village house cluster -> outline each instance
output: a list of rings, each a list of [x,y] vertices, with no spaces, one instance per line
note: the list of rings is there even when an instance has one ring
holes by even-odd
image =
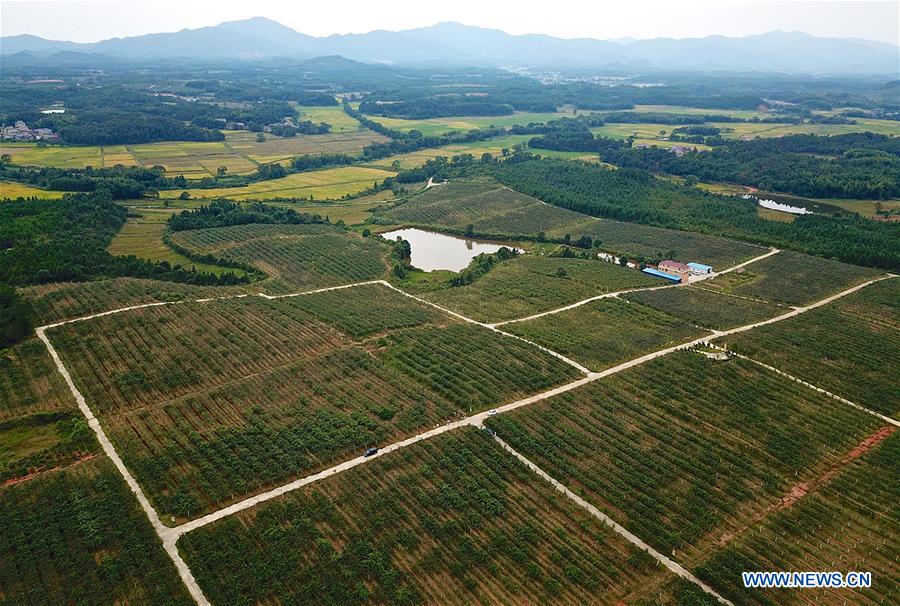
[[[4,125],[0,131],[0,136],[3,140],[26,141],[58,141],[60,136],[48,128],[29,128],[25,122],[21,121],[16,121],[14,125],[10,126]]]
[[[646,267],[642,271],[651,275],[667,279],[677,283],[688,282],[692,276],[706,276],[713,273],[713,269],[711,266],[695,262],[683,263],[670,259],[661,261],[656,267]]]

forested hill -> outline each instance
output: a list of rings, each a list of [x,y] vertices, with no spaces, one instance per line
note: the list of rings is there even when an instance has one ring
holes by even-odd
[[[712,234],[801,251],[857,264],[895,270],[900,269],[900,224],[874,221],[853,216],[829,217],[818,215],[799,216],[791,223],[768,221],[757,217],[755,202],[734,197],[719,196],[654,177],[644,172],[630,169],[612,170],[600,166],[553,159],[539,159],[527,156],[498,164],[493,170],[495,177],[509,187],[552,204],[599,217]]]

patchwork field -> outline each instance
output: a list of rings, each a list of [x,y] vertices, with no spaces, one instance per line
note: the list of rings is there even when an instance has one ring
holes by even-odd
[[[269,602],[307,604],[369,602],[383,604],[441,603],[446,604],[520,603],[585,604],[631,602],[653,595],[674,576],[646,563],[629,544],[548,487],[498,447],[482,432],[467,428],[383,458],[203,528],[182,538],[181,548],[205,592],[214,602],[247,605]],[[664,604],[676,604],[684,590],[680,588]]]
[[[365,130],[357,120],[346,113],[340,105],[330,106],[303,106],[295,105],[300,120],[309,120],[315,123],[324,122],[332,126],[332,133],[356,132],[361,130]]]
[[[73,409],[75,403],[43,344],[33,337],[7,349],[0,349],[0,423],[20,416],[44,412],[55,412]]]
[[[684,287],[636,292],[624,295],[625,299],[646,305],[695,325],[721,330],[748,324],[789,312],[784,306],[725,295],[704,289],[700,287]]]
[[[50,199],[57,199],[62,197],[67,192],[57,191],[50,191],[15,182],[0,181],[0,199],[15,199],[21,197],[28,198],[32,197]]]
[[[707,331],[647,306],[617,298],[608,298],[589,303],[573,309],[532,320],[504,325],[504,330],[530,340],[568,357],[595,371],[601,370],[650,352],[691,340],[703,336]]]
[[[894,372],[900,363],[900,280],[894,278],[877,283],[833,303],[788,320],[777,326],[767,326],[728,339],[729,348],[766,363],[864,406],[895,417],[900,413],[900,385]]]
[[[370,116],[371,119],[387,127],[404,132],[416,130],[427,136],[439,135],[451,131],[468,131],[492,126],[509,128],[515,125],[526,125],[533,122],[540,123],[564,117],[573,117],[573,112],[536,113],[532,112],[517,112],[511,115],[501,116],[470,116],[435,118],[415,120],[378,116]]]
[[[274,198],[299,198],[313,200],[331,199],[335,200],[358,194],[373,187],[388,177],[393,177],[397,173],[372,167],[350,166],[291,174],[281,178],[254,182],[246,186],[230,188],[213,188],[209,189],[191,188],[184,190],[168,190],[160,192],[160,197],[166,199],[178,198],[185,190],[193,198],[209,199],[226,198],[234,200],[262,200]]]
[[[812,604],[873,606],[893,603],[900,590],[900,577],[896,564],[895,538],[900,532],[900,516],[896,505],[900,499],[900,434],[888,425],[878,436],[890,435],[885,440],[855,454],[810,490],[801,500],[770,515],[763,523],[751,526],[739,536],[733,538],[697,567],[697,575],[722,590],[725,596],[740,604]],[[745,590],[735,581],[743,570],[830,570],[869,571],[873,576],[873,587],[861,590],[841,589],[788,592],[784,590]]]
[[[720,269],[762,254],[765,250],[749,244],[696,233],[599,219],[547,204],[504,187],[489,179],[470,179],[450,182],[430,189],[377,215],[397,224],[463,231],[471,224],[477,234],[502,238],[519,236],[538,237],[542,232],[549,238],[561,239],[568,233],[574,240],[584,234],[600,240],[602,249],[634,257],[653,259],[674,258],[705,263]]]
[[[159,540],[131,492],[115,468],[107,459],[101,457],[52,473],[46,474],[19,485],[0,488],[0,525],[4,530],[0,535],[0,601],[6,604],[26,604],[38,606],[56,606],[61,604],[138,603],[173,606],[194,604],[171,562],[162,550]]]
[[[386,142],[387,138],[366,129],[360,130],[357,122],[341,111],[339,112],[358,126],[349,130],[345,121],[341,122],[342,128],[324,135],[300,135],[285,138],[265,133],[265,142],[257,142],[257,133],[246,131],[225,131],[225,141],[212,142],[171,141],[131,145],[99,146],[53,146],[41,147],[28,143],[2,143],[0,153],[10,154],[15,164],[64,168],[107,167],[120,165],[164,166],[170,176],[184,175],[188,179],[215,176],[219,167],[224,166],[230,174],[245,174],[253,172],[260,164],[289,161],[294,156],[306,154],[341,153],[356,155],[367,145],[374,142]],[[321,116],[326,108],[314,108]]]
[[[142,209],[132,212],[141,216],[130,216],[109,245],[108,250],[113,255],[126,256],[131,255],[151,261],[165,261],[173,266],[180,265],[186,269],[195,269],[199,272],[206,272],[215,274],[230,273],[240,276],[246,275],[246,271],[213,264],[196,262],[170,248],[162,239],[167,227],[167,220],[176,211],[171,209]]]
[[[278,292],[294,292],[326,286],[332,286],[380,278],[388,269],[387,262],[388,246],[374,238],[363,238],[357,234],[327,225],[275,225],[251,224],[230,227],[176,232],[171,239],[174,243],[201,254],[212,254],[219,258],[251,265],[266,273],[270,278],[265,284],[268,290]]]
[[[703,282],[703,288],[719,290],[725,293],[754,298],[787,305],[806,305],[883,274],[877,270],[851,265],[835,261],[788,251],[782,251],[774,255],[733,272]]]
[[[872,132],[877,134],[896,135],[898,130],[897,124],[889,120],[858,118],[856,124],[837,125],[833,124],[795,124],[752,122],[740,123],[707,123],[706,126],[716,127],[722,130],[721,136],[730,139],[765,137],[778,137],[795,134],[833,135],[861,132]],[[650,123],[608,123],[601,127],[590,128],[595,135],[618,139],[635,138],[635,144],[655,145],[665,147],[680,143],[658,140],[662,136],[666,137],[676,129],[687,125],[681,125]],[[719,110],[700,110],[700,113],[717,114]],[[701,149],[709,149],[704,145],[696,145]],[[661,131],[665,131],[665,135],[660,135]],[[673,113],[686,113],[679,111]]]
[[[715,552],[717,545],[746,525],[768,515],[798,483],[813,481],[879,428],[878,420],[743,360],[713,361],[695,352],[683,350],[532,406],[489,419],[488,425],[513,446],[562,483],[585,498],[639,536],[690,568]]]
[[[603,293],[639,287],[661,285],[665,281],[640,272],[597,260],[591,260],[538,257],[528,255],[501,263],[471,284],[427,293],[422,295],[429,300],[480,321],[495,322],[517,318],[556,308]]]
[[[226,131],[225,143],[231,150],[257,163],[283,162],[295,156],[307,154],[340,153],[356,156],[369,143],[382,143],[389,140],[385,137],[372,131],[365,129],[348,132],[336,132],[319,135],[297,135],[293,137],[279,137],[266,133],[264,142],[258,142],[256,138],[257,134],[249,131]]]
[[[574,372],[568,365],[521,342],[456,320],[384,286],[369,286],[359,292],[339,291],[270,300],[251,298],[146,308],[53,328],[50,336],[83,395],[98,415],[123,458],[166,521],[184,520],[217,509],[236,499],[345,459],[371,445],[388,443],[470,411],[528,395],[572,378]],[[342,308],[334,309],[335,296],[341,296]],[[351,339],[374,336],[378,339],[358,342]]]
[[[502,156],[503,149],[511,150],[516,144],[525,143],[534,135],[511,135],[478,142],[457,144],[434,148],[424,149],[409,153],[391,156],[373,161],[371,165],[379,167],[390,168],[397,167],[405,169],[421,166],[427,161],[440,156],[451,158],[456,155],[465,154],[471,154],[479,159],[485,152],[497,157]],[[400,162],[396,166],[395,162]]]

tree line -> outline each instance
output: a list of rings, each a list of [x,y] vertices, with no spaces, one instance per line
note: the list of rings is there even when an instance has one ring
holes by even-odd
[[[900,224],[868,220],[857,216],[826,216],[814,214],[799,216],[791,223],[768,221],[757,216],[755,201],[713,194],[653,177],[645,171],[628,168],[613,170],[591,164],[551,159],[539,159],[526,154],[518,154],[499,164],[471,164],[467,172],[488,171],[507,186],[555,205],[598,217],[717,235],[824,256],[855,264],[895,270],[900,269]]]

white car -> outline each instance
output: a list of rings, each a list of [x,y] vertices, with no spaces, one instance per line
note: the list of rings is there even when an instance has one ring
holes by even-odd
[[[499,411],[496,409],[492,409],[487,412],[488,416],[493,416],[497,414],[498,414]]]

